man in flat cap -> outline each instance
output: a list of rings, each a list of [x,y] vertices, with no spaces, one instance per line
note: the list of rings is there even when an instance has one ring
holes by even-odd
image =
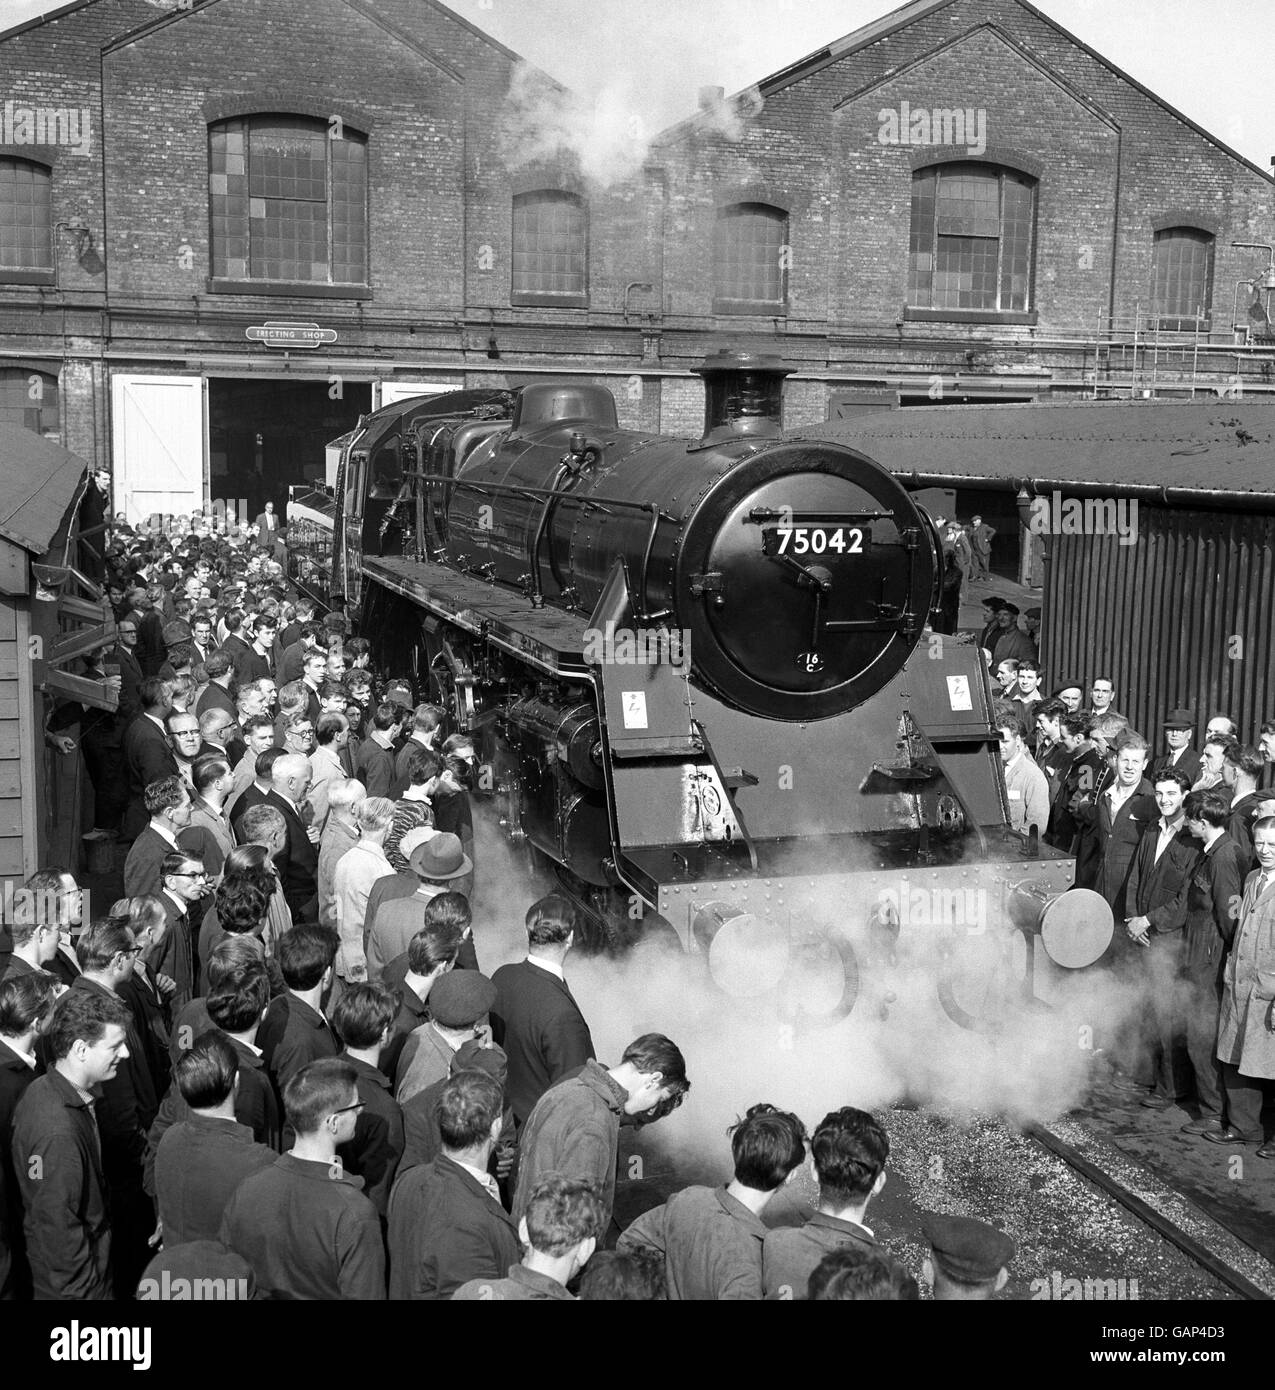
[[[1191,735],[1195,721],[1192,712],[1188,709],[1181,707],[1170,710],[1163,722],[1165,741],[1167,751],[1159,756],[1152,765],[1150,777],[1152,781],[1163,771],[1172,768],[1177,768],[1187,775],[1189,784],[1193,784],[1199,776],[1202,764],[1201,756],[1192,746]]]
[[[1083,684],[1076,680],[1066,680],[1053,691],[1052,696],[1062,702],[1068,713],[1073,714],[1080,712],[1083,702]]]
[[[922,1279],[932,1287],[934,1301],[989,1301],[1008,1281],[1008,1266],[1016,1251],[1015,1243],[1004,1233],[983,1222],[967,1217],[928,1214],[923,1223],[923,1232],[931,1247],[931,1256],[923,1262]]]
[[[985,623],[980,635],[979,646],[990,653],[993,649],[997,637],[1000,631],[998,620],[998,615],[1003,606],[1005,601],[996,595],[990,595],[982,601]]]
[[[464,1043],[486,1032],[487,1015],[498,998],[496,988],[487,976],[472,970],[451,970],[438,979],[429,992],[430,1021],[412,1031],[403,1049],[396,1072],[396,1097],[400,1106],[432,1084],[449,1076],[453,1055]]]
[[[1018,627],[1019,609],[1014,603],[1005,602],[996,614],[997,629],[994,634],[993,659],[994,667],[1011,658],[1019,661],[1036,659],[1036,649],[1029,636]]]

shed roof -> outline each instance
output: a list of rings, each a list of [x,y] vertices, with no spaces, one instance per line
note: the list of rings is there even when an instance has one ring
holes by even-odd
[[[87,465],[83,459],[33,432],[19,426],[0,424],[0,535],[35,555],[43,555],[48,549],[84,479]]]
[[[985,483],[1029,481],[1039,487],[1079,484],[1118,494],[1163,492],[1166,504],[1175,501],[1173,493],[1193,494],[1197,504],[1207,492],[1214,506],[1237,509],[1259,502],[1263,511],[1275,508],[1275,404],[1212,400],[1199,403],[1119,402],[930,406],[877,411],[811,427],[802,434],[853,444],[898,475]]]

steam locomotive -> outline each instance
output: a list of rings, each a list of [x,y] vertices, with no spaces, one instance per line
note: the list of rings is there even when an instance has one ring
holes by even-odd
[[[701,364],[707,403],[703,436],[689,441],[619,429],[613,396],[599,385],[546,381],[511,390],[460,391],[402,401],[366,417],[344,443],[332,494],[295,495],[288,514],[292,577],[326,602],[356,607],[381,664],[448,709],[456,728],[473,732],[504,833],[549,865],[598,941],[613,949],[652,930],[672,934],[735,996],[785,995],[796,1013],[844,1015],[864,992],[886,1009],[891,975],[924,954],[939,959],[943,1005],[962,1026],[980,1026],[1012,996],[1048,1000],[1066,974],[1098,959],[1112,935],[1111,911],[1097,894],[1069,889],[1075,861],[1011,830],[987,673],[978,647],[928,630],[942,569],[941,543],[931,519],[893,475],[853,448],[785,433],[780,419],[784,369],[776,359],[723,351]]]

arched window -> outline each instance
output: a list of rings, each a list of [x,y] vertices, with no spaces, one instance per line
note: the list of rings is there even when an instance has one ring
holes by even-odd
[[[909,305],[920,309],[995,312],[1028,312],[1032,306],[1036,180],[1011,169],[970,162],[955,162],[917,170],[913,176],[909,274]]]
[[[582,198],[568,192],[546,190],[517,194],[513,200],[511,304],[537,306],[587,307],[587,212]]]
[[[306,117],[270,115],[228,120],[210,127],[210,200],[212,276],[226,282],[264,281],[296,285],[366,286],[368,282],[367,195],[367,139],[344,125],[337,139],[328,122]]]
[[[1161,328],[1184,329],[1195,326],[1197,319],[1207,319],[1210,314],[1214,255],[1214,236],[1192,227],[1173,227],[1156,232],[1154,242],[1152,285],[1153,313],[1160,317]]]
[[[53,222],[51,208],[51,176],[49,167],[23,159],[3,158],[0,162],[0,280],[22,283],[51,283],[53,279]]]
[[[714,312],[719,314],[740,313],[774,313],[785,309],[787,300],[788,240],[789,217],[782,209],[760,203],[741,203],[719,209],[714,234]]]

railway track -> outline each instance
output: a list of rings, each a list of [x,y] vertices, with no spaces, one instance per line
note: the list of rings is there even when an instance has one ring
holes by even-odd
[[[1272,1301],[1273,1294],[1260,1286],[1185,1228],[1182,1223],[1136,1192],[1111,1170],[1092,1159],[1051,1129],[1043,1126],[1030,1126],[1023,1132],[1026,1136],[1092,1184],[1240,1297],[1251,1301]],[[1233,1241],[1249,1250],[1238,1235],[1202,1212],[1178,1193],[1177,1200],[1190,1208],[1200,1228],[1225,1232]],[[1254,1259],[1265,1262],[1257,1252],[1252,1252]]]

